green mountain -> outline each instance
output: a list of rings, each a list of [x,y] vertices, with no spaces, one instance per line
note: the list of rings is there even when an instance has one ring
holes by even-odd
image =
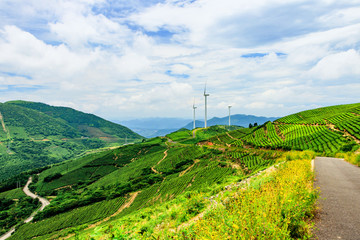
[[[125,127],[105,120],[94,115],[80,112],[70,108],[62,107],[55,107],[40,103],[20,101],[11,101],[13,102],[0,103],[0,121],[1,125],[0,132],[0,180],[4,180],[21,172],[69,159],[87,150],[114,145],[124,144],[125,140],[132,142],[140,140],[142,137]]]
[[[252,128],[228,129],[224,126],[213,126],[206,129],[200,128],[193,130],[182,129],[168,135],[147,140],[143,142],[88,154],[52,165],[50,168],[37,170],[41,174],[33,176],[35,181],[31,186],[32,191],[51,200],[51,204],[36,216],[34,222],[19,226],[10,239],[59,239],[63,238],[80,239],[190,239],[219,237],[225,234],[242,234],[249,239],[253,236],[262,236],[258,239],[269,239],[276,238],[295,239],[304,238],[308,232],[305,227],[312,215],[311,210],[317,195],[308,189],[299,190],[301,187],[312,186],[310,182],[300,182],[295,185],[289,185],[290,180],[298,179],[297,175],[301,168],[308,181],[311,181],[310,162],[304,160],[306,167],[291,160],[312,158],[316,155],[357,154],[359,147],[360,103],[309,110],[295,114]],[[286,179],[281,182],[277,182],[264,191],[264,195],[276,200],[268,207],[264,207],[269,200],[263,200],[262,195],[256,195],[264,186],[280,179]],[[276,163],[283,175],[255,175]],[[10,190],[0,185],[0,197],[9,198],[19,193],[17,189]],[[254,175],[254,182],[239,182]],[[249,203],[236,209],[240,200]],[[10,229],[2,218],[2,229]],[[251,206],[256,206],[245,213],[239,213]],[[279,191],[275,197],[273,191],[278,185]],[[244,222],[240,222],[239,216],[244,216]],[[203,225],[194,224],[198,219]],[[282,209],[271,209],[275,206]]]
[[[129,140],[134,139],[138,139],[142,137],[135,133],[128,128],[123,126],[103,119],[95,115],[81,112],[67,107],[58,107],[52,106],[42,103],[31,102],[21,101],[12,101],[6,103],[8,104],[15,105],[38,111],[43,113],[51,117],[66,123],[77,130],[78,134],[82,136],[91,137],[96,137],[101,138],[107,140],[115,140],[120,138],[123,139],[127,137]]]

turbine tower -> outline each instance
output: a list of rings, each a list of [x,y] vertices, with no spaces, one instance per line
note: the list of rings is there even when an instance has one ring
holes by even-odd
[[[193,109],[193,129],[197,128],[196,127],[195,112],[195,111],[197,107],[195,105],[195,100],[194,98]]]
[[[230,112],[230,108],[233,107],[229,105],[228,107],[229,111],[229,128],[230,130],[231,121],[230,116],[231,116]]]
[[[207,128],[207,97],[210,95],[206,93],[206,82],[205,84],[204,92],[205,102],[205,128]]]

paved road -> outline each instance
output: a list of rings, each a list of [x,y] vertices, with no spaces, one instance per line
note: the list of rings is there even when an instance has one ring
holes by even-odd
[[[355,240],[360,240],[360,168],[350,164],[343,160],[334,158],[317,157],[315,160],[315,169],[316,177],[315,186],[320,187],[320,198],[318,203],[320,208],[319,215],[315,225],[315,235],[320,240],[344,239]]]

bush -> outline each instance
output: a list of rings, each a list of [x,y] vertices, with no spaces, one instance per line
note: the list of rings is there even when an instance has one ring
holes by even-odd
[[[50,182],[63,176],[62,175],[61,173],[54,173],[56,174],[52,174],[44,178],[44,182]]]

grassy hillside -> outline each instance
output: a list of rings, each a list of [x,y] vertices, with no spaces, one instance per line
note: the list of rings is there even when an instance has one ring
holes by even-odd
[[[51,204],[42,212],[35,217],[35,222],[21,226],[10,239],[59,239],[63,238],[88,239],[116,238],[121,239],[193,239],[229,236],[241,236],[245,239],[307,239],[311,236],[310,227],[310,220],[314,212],[314,203],[317,196],[316,191],[312,188],[313,174],[310,167],[310,160],[316,155],[355,154],[359,146],[357,135],[347,130],[356,128],[360,103],[312,110],[292,115],[252,128],[228,129],[220,126],[210,127],[206,129],[182,130],[169,134],[165,137],[149,139],[145,142],[92,153],[54,165],[50,168],[43,169],[31,187],[36,192],[51,199]]]
[[[138,139],[142,137],[135,133],[126,127],[111,122],[103,119],[95,115],[91,114],[84,113],[67,107],[57,107],[48,105],[43,103],[20,101],[12,101],[5,103],[24,107],[41,112],[53,118],[62,120],[79,131],[82,136],[91,137],[96,137],[106,139],[118,139],[116,138],[124,139],[126,136],[130,141],[133,139]]]
[[[241,137],[236,136],[231,132],[232,139],[224,135],[225,139],[218,137],[210,140],[215,144],[222,144],[226,143],[236,146],[240,146],[260,148],[286,150],[311,150],[326,155],[333,155],[340,151],[348,151],[355,150],[360,142],[360,103],[356,104],[343,105],[328,107],[305,111],[284,117],[272,122],[268,122],[260,126],[251,129],[251,133]],[[238,141],[233,139],[238,137]]]
[[[0,103],[0,181],[4,180],[27,170],[44,166],[69,159],[87,150],[109,146],[123,144],[126,138],[128,142],[138,141],[142,137],[127,128],[117,124],[112,123],[90,114],[86,114],[69,108],[53,107],[45,104],[20,101],[13,101],[15,102]]]

